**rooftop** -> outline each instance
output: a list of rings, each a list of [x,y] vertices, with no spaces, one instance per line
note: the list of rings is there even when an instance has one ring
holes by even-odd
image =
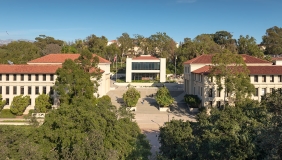
[[[149,55],[141,55],[141,56],[133,58],[131,59],[134,60],[159,60],[159,58]]]
[[[211,54],[206,54],[202,55],[192,59],[185,62],[183,63],[186,64],[212,64],[212,59],[213,55]],[[248,55],[244,54],[241,54],[241,55],[243,58],[246,64],[252,64],[250,63],[256,64],[260,64],[264,63],[271,64],[271,62],[261,59]]]
[[[55,73],[57,69],[61,67],[61,65],[9,65],[3,64],[5,65],[0,65],[0,73],[3,74],[53,74]]]
[[[29,61],[28,63],[62,63],[67,59],[75,60],[76,59],[81,55],[79,54],[63,54],[60,53],[56,54],[49,54],[45,56]],[[111,62],[101,57],[96,55],[97,54],[93,54],[93,56],[97,56],[99,59],[99,63],[111,63]]]

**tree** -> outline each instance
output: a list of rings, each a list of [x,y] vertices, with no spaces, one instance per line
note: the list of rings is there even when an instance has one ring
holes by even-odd
[[[18,95],[20,96],[15,96],[13,99],[12,103],[10,107],[11,112],[16,115],[19,116],[23,115],[23,113],[29,104],[30,102],[30,97],[28,96]]]
[[[254,37],[249,37],[249,35],[245,35],[247,36],[245,37],[241,35],[240,36],[240,37],[237,42],[238,44],[238,53],[241,54],[246,54],[257,57],[258,58],[264,58],[264,54],[263,53],[260,49],[256,42],[256,41]]]
[[[6,45],[0,47],[3,49],[0,53],[1,53],[0,55],[1,63],[7,64],[8,62],[8,60],[13,62],[15,64],[25,64],[29,61],[33,59],[41,57],[40,56],[40,49],[34,44],[30,42],[22,41],[14,41]]]
[[[170,94],[168,89],[164,86],[164,87],[159,88],[158,92],[157,90],[156,96],[155,98],[158,104],[162,107],[167,107],[173,103],[174,101],[173,97]]]
[[[139,91],[137,91],[134,87],[130,86],[129,85],[127,90],[123,95],[123,99],[125,103],[126,106],[129,107],[135,107],[138,101],[141,96]]]
[[[213,36],[213,38],[214,42],[221,46],[221,49],[227,49],[232,52],[235,53],[236,53],[237,48],[236,47],[236,39],[231,38],[234,36],[229,32],[225,31],[217,31]]]
[[[194,139],[194,137],[192,133],[193,130],[190,126],[190,122],[188,121],[184,122],[183,120],[170,120],[172,121],[165,123],[164,127],[160,127],[159,141],[161,145],[160,150],[160,154],[164,159],[164,157],[168,159],[190,159],[192,154],[193,154],[193,147],[197,147],[196,146],[192,146]]]
[[[208,54],[212,54],[219,53],[220,51],[220,46],[216,43],[213,41],[213,35],[209,34],[203,34],[196,36],[193,40],[193,41],[196,47],[196,49],[195,51],[197,55]]]
[[[40,94],[35,100],[35,111],[38,113],[46,113],[50,108],[51,110],[52,105],[49,95],[44,94]]]
[[[242,56],[228,52],[223,52],[225,53],[215,54],[212,59],[212,64],[210,73],[209,77],[216,77],[216,81],[217,89],[221,91],[223,88],[224,90],[224,101],[227,94],[230,94],[229,98],[229,102],[235,101],[237,103],[242,102],[245,97],[249,97],[250,96],[254,93],[255,89],[253,84],[251,84],[249,76],[249,71],[242,57]],[[235,98],[231,96],[235,94]]]
[[[5,105],[6,104],[6,100],[4,100],[2,99],[2,95],[0,93],[0,113],[1,111]]]
[[[118,44],[121,46],[119,46],[120,50],[120,54],[127,54],[129,51],[129,50],[133,48],[133,40],[129,35],[128,33],[121,33],[123,34],[119,37],[117,37]],[[118,55],[120,56],[122,55]]]
[[[97,37],[97,36],[93,34],[89,36],[83,41],[84,45],[86,45],[88,50],[91,52],[101,56],[103,56],[105,53],[108,40],[107,39],[105,36]],[[82,45],[83,47],[83,44]]]
[[[282,54],[282,28],[280,28],[276,26],[273,27],[266,30],[266,34],[262,37],[262,45],[264,45],[266,47],[265,52],[265,54],[279,55]]]
[[[62,49],[62,47],[57,44],[47,44],[43,50],[42,49],[42,54],[45,55],[52,53],[60,53]]]
[[[149,54],[153,55],[158,57],[165,58],[172,60],[175,55],[176,48],[176,44],[172,38],[168,36],[165,32],[157,32],[156,34],[152,35],[148,38],[148,42],[149,46],[148,48]]]

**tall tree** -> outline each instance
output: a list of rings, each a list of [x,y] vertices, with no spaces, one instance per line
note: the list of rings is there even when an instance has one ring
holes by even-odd
[[[0,50],[0,62],[3,63],[7,64],[8,62],[8,60],[13,62],[15,64],[24,64],[33,59],[40,57],[40,50],[37,46],[30,42],[22,41],[13,41],[7,45],[1,46],[2,50]]]
[[[245,37],[241,35],[240,36],[237,42],[238,48],[238,53],[241,54],[246,54],[257,57],[258,58],[264,58],[264,54],[263,53],[260,49],[256,42],[256,41],[254,37],[249,37],[249,35],[245,35],[247,36]]]
[[[101,56],[104,55],[108,41],[108,40],[105,36],[97,37],[97,36],[93,34],[89,36],[84,40],[84,43],[87,47],[89,51],[93,53]]]
[[[196,36],[193,40],[193,41],[196,47],[196,49],[195,51],[197,55],[208,54],[212,54],[219,53],[220,51],[220,46],[216,43],[213,41],[213,35],[209,34],[203,34]]]
[[[254,93],[255,89],[253,84],[251,84],[249,76],[249,71],[242,57],[238,54],[234,54],[227,51],[226,52],[217,54],[214,55],[212,59],[212,64],[213,64],[211,68],[210,75],[212,77],[216,77],[216,84],[218,88],[218,90],[220,90],[224,89],[224,101],[227,94],[230,94],[229,99],[228,97],[229,102],[242,102],[243,98],[251,96]],[[233,97],[234,93],[236,95]]]
[[[231,38],[234,36],[229,32],[225,31],[217,31],[213,36],[213,38],[214,42],[220,45],[222,49],[227,49],[232,52],[234,53],[237,52],[236,43],[236,39]]]
[[[64,42],[65,41],[60,40],[56,40],[55,38],[44,35],[38,35],[40,36],[35,38],[36,41],[34,43],[39,49],[40,47],[40,51],[42,56],[47,54],[54,53],[60,53],[61,47],[63,46]]]
[[[264,45],[266,47],[265,52],[265,54],[279,55],[282,54],[282,28],[280,28],[276,26],[273,27],[266,30],[266,34],[262,37],[262,45]]]

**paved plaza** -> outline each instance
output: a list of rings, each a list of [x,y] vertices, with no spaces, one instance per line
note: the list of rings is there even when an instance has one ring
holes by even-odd
[[[189,113],[186,105],[183,99],[185,94],[182,88],[182,85],[177,84],[171,85],[167,87],[169,90],[172,96],[175,100],[174,104],[171,106],[169,111],[160,112],[156,101],[152,95],[156,94],[158,87],[143,87],[135,88],[141,93],[141,97],[136,106],[138,110],[133,113],[135,113],[135,117],[134,121],[136,121],[142,131],[147,137],[150,143],[152,148],[151,150],[152,154],[151,159],[155,159],[156,154],[154,153],[158,152],[160,145],[158,141],[159,129],[162,126],[167,122],[173,119],[177,119],[177,120],[181,119],[185,121],[187,120],[191,121],[195,121],[195,114]],[[115,86],[113,83],[112,86],[113,90],[109,91],[108,94],[111,98],[113,105],[119,107],[123,104],[122,95],[126,92],[127,88],[122,86]]]

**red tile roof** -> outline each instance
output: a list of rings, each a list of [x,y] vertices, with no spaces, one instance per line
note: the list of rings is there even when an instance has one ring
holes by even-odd
[[[247,66],[250,71],[250,74],[253,75],[282,75],[282,66],[278,66],[275,65],[271,66]]]
[[[282,75],[282,66],[279,66],[274,65],[270,66],[247,66],[247,67],[249,71],[250,75]],[[192,73],[199,74],[205,74],[205,75],[209,74],[209,73],[211,66],[207,65],[205,66],[204,66],[200,68],[193,71],[192,72]],[[231,67],[233,66],[228,66]]]
[[[0,65],[0,74],[53,74],[55,73],[57,69],[61,67],[61,65]]]
[[[212,66],[206,65],[208,66],[204,66],[200,68],[193,71],[192,72],[192,73],[199,74],[208,74],[211,67]]]
[[[150,55],[141,55],[141,56],[133,58],[131,59],[134,60],[159,60],[159,58],[154,57]]]
[[[206,54],[202,55],[192,59],[185,62],[183,63],[186,64],[212,64],[212,59],[213,55],[209,54]],[[271,64],[271,62],[261,59],[251,56],[245,54],[241,54],[241,55],[243,58],[246,64],[254,63],[258,64],[265,63]]]
[[[76,59],[81,55],[79,54],[63,54],[60,53],[56,54],[49,54],[45,56],[29,61],[28,63],[62,63],[67,59],[75,60]],[[99,61],[99,63],[111,63],[111,62],[99,56],[98,55]],[[93,54],[93,56],[98,56],[95,54]]]

